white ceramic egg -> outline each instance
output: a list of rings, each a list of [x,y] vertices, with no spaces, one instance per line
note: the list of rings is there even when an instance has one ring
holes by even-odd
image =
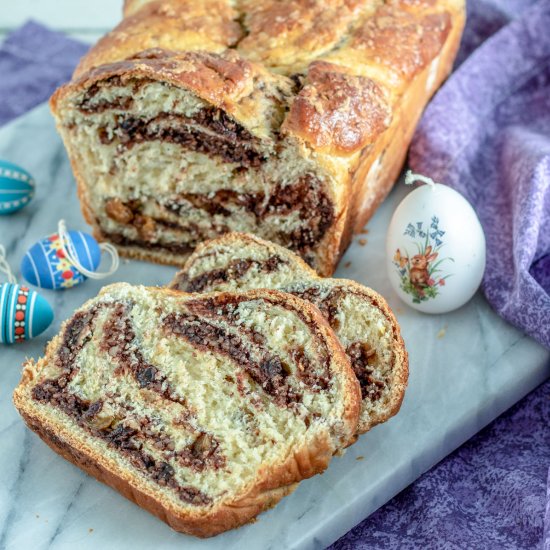
[[[426,313],[444,313],[457,309],[470,300],[480,285],[485,268],[486,254],[485,236],[477,215],[467,200],[458,192],[443,184],[421,185],[408,194],[395,210],[388,229],[386,246],[388,275],[391,283],[400,298],[413,308]]]

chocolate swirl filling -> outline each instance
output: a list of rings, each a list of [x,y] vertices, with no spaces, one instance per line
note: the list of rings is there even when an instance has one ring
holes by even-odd
[[[173,221],[169,219],[154,218],[143,214],[143,205],[138,201],[123,202],[119,198],[111,197],[105,201],[105,212],[108,217],[120,224],[134,227],[141,238],[131,238],[112,231],[105,231],[104,235],[117,244],[128,246],[138,246],[150,249],[162,249],[175,253],[188,253],[193,247],[194,243],[211,236],[202,233],[199,227],[190,225],[185,219],[185,214],[191,209],[203,210],[212,216],[228,217],[237,213],[241,209],[252,214],[258,227],[267,222],[271,217],[286,216],[298,211],[300,223],[293,229],[289,231],[278,230],[278,234],[273,239],[307,257],[307,253],[323,238],[334,220],[334,209],[328,197],[322,190],[320,182],[311,175],[305,175],[294,184],[285,186],[276,185],[267,197],[263,192],[253,193],[241,193],[228,189],[219,190],[212,194],[184,193],[158,204],[166,209],[168,216],[178,215],[181,221]],[[184,231],[193,235],[192,242],[165,242],[157,237],[163,233],[156,230],[164,227]],[[229,229],[225,225],[219,229],[219,234]]]
[[[271,354],[259,344],[255,343],[252,349],[251,342],[247,344],[239,335],[231,333],[224,327],[206,321],[197,315],[187,313],[172,313],[163,318],[162,325],[165,331],[184,339],[198,349],[225,355],[243,367],[246,372],[255,383],[271,396],[274,402],[281,406],[288,406],[301,400],[301,395],[288,383],[288,368],[279,357]]]
[[[37,401],[50,404],[60,409],[90,434],[103,440],[126,456],[133,466],[143,471],[159,485],[171,487],[183,501],[196,506],[205,506],[211,503],[212,499],[194,487],[180,484],[176,479],[174,469],[167,460],[176,459],[183,465],[198,471],[208,468],[221,468],[225,466],[225,458],[220,454],[217,441],[211,435],[201,432],[195,441],[187,447],[177,450],[170,438],[153,429],[150,420],[126,418],[124,414],[133,410],[133,406],[117,401],[115,395],[108,395],[106,400],[89,401],[71,392],[68,385],[78,371],[76,360],[78,355],[93,336],[95,320],[102,309],[113,309],[113,313],[104,324],[104,332],[100,347],[111,359],[120,363],[114,375],[125,373],[134,377],[140,388],[145,388],[160,394],[162,398],[185,406],[185,400],[177,396],[170,386],[166,378],[156,367],[145,361],[141,353],[135,344],[136,336],[129,317],[127,304],[113,304],[101,303],[87,311],[77,312],[65,328],[61,345],[55,361],[64,373],[56,379],[46,379],[32,389],[32,397]],[[155,457],[143,447],[143,440],[152,440],[154,448],[166,453],[166,459]],[[117,414],[100,416],[107,403],[116,406]],[[118,417],[121,409],[124,417]]]
[[[264,261],[261,261],[248,258],[233,260],[223,267],[214,269],[190,278],[185,275],[181,275],[177,282],[173,287],[186,292],[202,292],[206,289],[210,289],[217,285],[241,279],[254,267],[259,271],[263,273],[271,273],[277,270],[281,265],[285,265],[288,263],[278,256],[273,256]]]
[[[111,133],[105,128],[100,128],[98,134],[101,142],[105,144],[111,143],[112,139],[118,138],[119,144],[127,148],[137,143],[148,141],[160,141],[176,144],[186,149],[213,156],[221,157],[224,161],[238,164],[244,168],[258,168],[268,157],[259,150],[259,142],[248,131],[228,117],[223,111],[213,108],[208,108],[200,111],[191,117],[167,113],[161,113],[149,120],[128,115],[117,115],[116,123]]]

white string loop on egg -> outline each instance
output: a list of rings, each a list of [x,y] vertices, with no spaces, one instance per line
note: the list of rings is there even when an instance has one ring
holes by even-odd
[[[410,170],[408,170],[405,175],[405,179],[404,183],[407,185],[412,185],[416,181],[420,181],[429,185],[433,188],[437,183],[432,178],[420,174],[414,173]]]
[[[66,227],[65,221],[61,219],[58,224],[58,233],[62,250],[69,261],[80,273],[89,278],[98,280],[110,276],[116,272],[119,266],[119,258],[118,253],[115,247],[108,243],[99,243],[100,251],[108,253],[111,257],[111,266],[108,271],[100,273],[88,270],[80,263],[73,244]]]
[[[4,273],[7,277],[9,283],[14,284],[18,283],[16,279],[6,258],[6,251],[4,246],[0,244],[0,272]]]

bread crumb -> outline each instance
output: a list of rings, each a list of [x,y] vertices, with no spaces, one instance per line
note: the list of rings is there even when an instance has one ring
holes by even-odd
[[[364,456],[360,455],[361,456],[357,456],[356,459],[358,461],[364,460]]]
[[[369,229],[365,227],[358,233],[363,234],[367,234],[369,233]]]
[[[367,243],[367,239],[363,238],[360,238],[358,241],[359,245],[361,246],[365,246]]]
[[[347,261],[344,265],[344,268],[348,268],[350,267],[352,263],[351,261]]]
[[[447,325],[444,326],[444,327],[440,329],[436,336],[438,339],[442,339],[445,335],[446,333]]]

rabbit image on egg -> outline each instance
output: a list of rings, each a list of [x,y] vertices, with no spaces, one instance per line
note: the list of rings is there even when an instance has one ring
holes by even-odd
[[[393,263],[399,273],[401,290],[412,296],[413,303],[419,303],[436,297],[441,287],[445,286],[447,279],[453,274],[446,272],[442,265],[447,261],[454,262],[453,258],[447,257],[442,257],[441,250],[444,246],[444,238],[445,232],[439,228],[439,219],[434,216],[427,225],[423,222],[409,223],[403,234],[411,238],[412,245],[416,247],[416,254],[409,254],[406,249],[397,249],[393,258]]]
[[[438,254],[437,252],[432,253],[432,246],[428,246],[423,254],[417,254],[411,258],[411,265],[409,273],[409,278],[412,285],[421,293],[425,287],[430,286],[431,278],[428,268],[429,264],[437,258]]]

